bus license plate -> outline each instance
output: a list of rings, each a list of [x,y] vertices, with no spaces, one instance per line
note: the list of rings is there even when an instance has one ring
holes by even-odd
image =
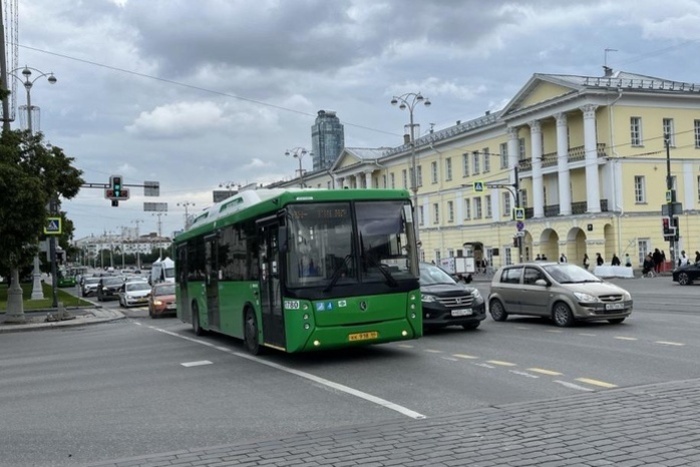
[[[613,304],[606,304],[605,307],[606,310],[619,310],[624,309],[624,303],[615,303]]]
[[[378,332],[374,331],[370,332],[365,332],[359,333],[349,334],[348,339],[350,341],[358,341],[376,339],[378,338]]]
[[[467,309],[456,309],[451,311],[451,316],[455,317],[462,316],[470,316],[474,313],[473,312],[471,308]]]

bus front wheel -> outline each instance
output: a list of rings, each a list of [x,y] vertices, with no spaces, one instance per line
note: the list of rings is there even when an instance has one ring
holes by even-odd
[[[194,302],[191,307],[192,315],[192,325],[194,334],[198,336],[202,336],[206,333],[204,329],[200,326],[199,315],[199,311],[196,302]]]
[[[258,328],[256,316],[254,310],[250,308],[246,308],[244,326],[244,340],[247,351],[253,355],[257,355],[260,351],[260,345],[258,339]]]

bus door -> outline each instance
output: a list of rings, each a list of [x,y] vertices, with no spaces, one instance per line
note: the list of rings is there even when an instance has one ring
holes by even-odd
[[[208,320],[208,328],[219,330],[220,328],[219,297],[218,290],[219,272],[218,259],[218,235],[216,234],[205,237],[206,285],[207,312]]]
[[[177,246],[176,269],[178,273],[176,277],[177,282],[176,286],[179,292],[180,301],[177,304],[177,313],[181,320],[188,323],[192,323],[188,286],[188,275],[187,252],[188,243],[184,243]]]
[[[260,291],[263,338],[263,343],[286,350],[286,344],[282,303],[280,273],[281,268],[278,241],[279,220],[275,218],[267,218],[257,222],[259,246]]]

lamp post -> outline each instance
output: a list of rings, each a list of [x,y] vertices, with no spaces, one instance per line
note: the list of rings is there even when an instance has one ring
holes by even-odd
[[[225,181],[227,182],[222,182],[219,184],[219,188],[223,188],[227,190],[228,192],[228,197],[232,196],[237,193],[240,189],[241,185],[235,182],[231,181]]]
[[[306,149],[302,147],[295,147],[295,148],[285,151],[285,156],[291,156],[298,159],[299,163],[299,167],[298,171],[299,173],[300,187],[305,187],[303,176],[302,160],[304,156],[311,153]]]
[[[162,237],[162,221],[161,217],[163,216],[167,216],[167,213],[163,212],[156,212],[151,214],[158,217],[157,225],[158,233],[158,237]]]
[[[34,108],[31,103],[31,90],[35,82],[42,77],[47,77],[47,81],[51,84],[55,84],[57,80],[53,73],[45,73],[37,69],[25,66],[21,72],[23,78],[21,78],[14,73],[21,69],[12,70],[10,74],[20,81],[21,81],[26,91],[26,97],[27,103],[26,107],[27,117],[27,125],[30,135],[33,135],[33,126],[32,111],[40,108]],[[39,300],[44,298],[41,282],[41,276],[39,255],[38,250],[33,260],[33,281],[31,297],[32,300]],[[52,269],[52,278],[54,290],[57,286],[56,274],[55,267],[55,258],[53,254],[51,255]],[[55,252],[55,237],[51,236],[50,240],[51,244],[50,252]],[[31,79],[33,69],[38,74],[35,78]],[[54,307],[58,305],[54,302]]]
[[[178,203],[177,202],[177,206],[181,206],[184,207],[185,211],[185,223],[184,225],[186,230],[190,226],[190,221],[188,213],[188,207],[193,206],[195,206],[195,203],[187,201],[184,202]]]
[[[431,105],[430,100],[419,93],[406,93],[399,96],[394,96],[390,103],[395,106],[399,104],[399,109],[403,110],[408,109],[409,113],[410,129],[411,163],[411,190],[413,194],[413,203],[415,236],[420,248],[419,226],[419,220],[417,215],[418,209],[418,192],[416,158],[414,126],[414,110],[417,105],[421,103],[427,107]]]

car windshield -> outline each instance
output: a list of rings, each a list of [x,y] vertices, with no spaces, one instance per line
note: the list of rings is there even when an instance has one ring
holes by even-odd
[[[175,295],[175,285],[173,284],[166,284],[168,285],[159,286],[154,288],[154,295],[162,296],[163,295]]]
[[[444,270],[432,264],[423,264],[420,265],[420,285],[424,286],[440,284],[456,284],[452,277]]]
[[[561,284],[574,283],[597,282],[602,282],[599,278],[581,267],[576,265],[566,263],[568,264],[556,264],[543,266],[543,269],[557,282]]]
[[[121,278],[110,278],[108,279],[104,279],[103,284],[106,285],[112,286],[115,285],[121,285],[123,282]]]
[[[88,284],[95,284],[99,283],[100,279],[98,278],[85,278],[85,283]]]
[[[126,286],[126,291],[135,291],[148,290],[151,288],[150,287],[147,283],[143,282],[136,282],[132,283],[127,283]]]

